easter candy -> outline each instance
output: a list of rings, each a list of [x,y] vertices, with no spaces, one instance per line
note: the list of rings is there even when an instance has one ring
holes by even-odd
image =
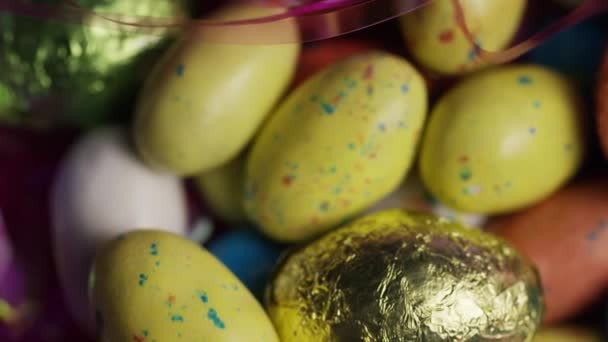
[[[598,132],[605,157],[608,158],[608,51],[607,49],[604,59],[598,82],[597,99],[597,112]]]
[[[388,341],[529,341],[542,319],[543,303],[538,277],[533,267],[510,246],[501,240],[478,230],[471,230],[427,214],[410,214],[398,209],[369,215],[331,232],[286,256],[277,270],[267,292],[267,308],[282,341],[375,341],[381,339]]]
[[[576,172],[582,161],[585,146],[583,120],[579,98],[568,82],[558,74],[539,66],[525,65],[515,65],[495,68],[482,72],[463,81],[443,96],[435,106],[423,139],[420,158],[420,171],[422,180],[432,194],[451,208],[471,213],[494,214],[509,212],[531,205],[543,199],[563,185]]]
[[[587,328],[575,326],[558,326],[554,327],[549,327],[541,329],[535,336],[532,342],[601,342],[602,338],[597,332]]]
[[[288,84],[294,71],[299,51],[299,43],[274,44],[270,45],[217,43],[209,42],[204,27],[191,29],[171,49],[147,81],[139,100],[135,122],[135,139],[140,153],[150,165],[182,175],[191,175],[208,171],[221,165],[236,157],[253,136]],[[249,19],[280,12],[279,8],[237,5],[218,11],[211,19]],[[295,22],[286,20],[283,29],[297,34]]]
[[[365,213],[373,213],[390,209],[403,209],[420,212],[431,213],[443,218],[463,224],[465,226],[478,228],[483,226],[486,221],[486,217],[482,215],[463,213],[452,209],[444,205],[437,200],[426,190],[417,173],[413,171],[409,175],[405,182],[395,191],[382,199],[366,210]]]
[[[216,215],[228,222],[237,223],[244,222],[246,217],[242,202],[244,183],[244,157],[237,157],[228,163],[222,166],[204,173],[196,177],[196,183],[206,202]]]
[[[116,25],[92,13],[69,10],[70,6],[59,6],[66,1],[28,1],[29,10],[34,16],[38,13],[55,14],[56,18],[44,19],[12,14],[5,11],[0,13],[0,87],[6,87],[14,97],[10,104],[8,117],[3,116],[0,103],[0,121],[5,119],[22,124],[48,127],[61,125],[92,126],[108,120],[110,116],[126,112],[120,109],[130,105],[135,92],[167,41],[176,31],[171,29],[159,28],[147,30],[134,30],[132,25]],[[139,24],[136,19],[149,17],[178,19],[186,16],[185,1],[163,0],[88,0],[85,5],[88,10],[120,18],[129,22]],[[77,19],[71,22],[64,18]]]
[[[442,74],[459,74],[477,69],[485,65],[479,61],[478,51],[480,47],[488,51],[497,51],[506,47],[514,36],[522,19],[527,4],[527,0],[496,0],[488,1],[468,0],[456,1],[443,0],[431,2],[425,6],[400,18],[403,33],[408,47],[415,58],[426,67]],[[473,35],[474,45],[467,39],[462,28],[463,23],[459,21],[458,9],[462,10],[466,26]]]
[[[244,228],[228,232],[209,243],[207,247],[208,251],[216,257],[230,269],[256,297],[261,297],[268,281],[271,273],[283,249],[282,246],[268,239],[253,229],[249,228]]]
[[[138,338],[142,341],[251,341],[278,342],[273,326],[262,307],[242,283],[217,259],[196,244],[175,234],[152,230],[130,232],[107,244],[97,255],[91,276],[91,292],[92,304],[96,311],[98,331],[102,341],[132,341]]]
[[[608,179],[603,175],[567,186],[542,203],[526,211],[496,219],[488,225],[489,230],[511,242],[516,248],[531,259],[538,268],[544,288],[546,307],[545,322],[550,323],[560,322],[578,313],[603,294],[608,280]]]
[[[54,185],[52,196],[52,213],[54,252],[56,264],[67,304],[75,318],[85,327],[92,331],[94,320],[88,315],[87,286],[88,273],[97,248],[107,241],[120,234],[135,228],[156,225],[177,233],[185,233],[186,223],[186,211],[184,194],[180,180],[172,175],[162,174],[151,170],[138,160],[128,144],[127,134],[119,128],[114,127],[98,128],[83,137],[74,147],[64,162]]]
[[[425,119],[427,105],[425,84],[418,72],[406,61],[390,54],[375,51],[354,56],[328,67],[299,86],[280,106],[255,140],[246,165],[245,209],[250,219],[257,223],[264,232],[275,239],[285,241],[303,240],[331,228],[361,211],[397,188],[406,175],[413,161],[421,128]]]

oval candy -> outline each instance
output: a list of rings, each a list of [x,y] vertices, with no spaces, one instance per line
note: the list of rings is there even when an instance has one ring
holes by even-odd
[[[574,88],[564,77],[543,67],[531,65],[509,65],[488,70],[467,78],[450,90],[435,104],[422,143],[419,166],[421,177],[428,190],[439,200],[452,208],[470,213],[497,214],[514,211],[539,202],[562,186],[575,174],[582,162],[586,145],[584,121],[580,100]]]
[[[96,311],[97,325],[101,341],[124,342],[136,340],[177,341],[243,341],[278,342],[275,330],[261,305],[240,281],[218,260],[198,245],[175,234],[154,230],[129,232],[105,245],[96,258],[91,276],[91,292],[92,304]]]
[[[139,99],[135,120],[134,135],[138,150],[148,164],[181,175],[193,175],[218,167],[236,157],[249,141],[288,85],[294,72],[299,52],[299,44],[291,43],[269,45],[216,43],[208,41],[204,27],[190,30],[168,52],[148,79]],[[225,20],[249,19],[280,12],[279,8],[245,5],[238,5],[225,8],[214,14],[210,19]],[[297,35],[294,21],[284,21],[282,29]]]
[[[404,59],[382,52],[375,51],[354,56],[325,69],[302,84],[281,104],[255,140],[246,165],[245,209],[250,219],[257,223],[266,234],[277,240],[290,241],[304,240],[329,229],[364,209],[397,188],[406,175],[413,161],[427,108],[426,87],[421,75]]]

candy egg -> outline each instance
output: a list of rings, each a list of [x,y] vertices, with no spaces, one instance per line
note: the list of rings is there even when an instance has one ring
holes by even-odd
[[[150,165],[182,175],[201,173],[220,166],[237,156],[254,134],[290,82],[299,52],[299,44],[289,43],[268,45],[217,43],[209,42],[204,27],[191,30],[174,45],[147,81],[138,105],[135,122],[135,138],[139,152]],[[229,7],[213,15],[210,19],[227,20],[249,19],[280,12],[279,8],[239,5]],[[295,22],[286,20],[283,29],[297,35]]]
[[[208,251],[226,265],[244,284],[257,297],[261,297],[264,289],[270,277],[272,271],[284,247],[268,239],[252,228],[245,228],[231,231],[210,242],[207,246]]]
[[[96,310],[97,326],[101,341],[195,341],[260,341],[269,342],[278,341],[275,331],[263,308],[246,288],[222,263],[196,244],[177,235],[165,232],[148,230],[131,232],[107,244],[96,257],[91,277],[92,304]]]
[[[185,197],[180,180],[172,175],[158,173],[151,170],[138,160],[128,144],[127,133],[116,127],[108,127],[95,130],[85,136],[75,145],[63,164],[53,187],[51,209],[53,229],[53,237],[55,261],[67,304],[73,315],[85,327],[92,331],[93,320],[88,314],[87,285],[88,274],[96,249],[102,244],[112,238],[133,228],[158,225],[177,233],[185,233],[187,215],[185,203]]]
[[[527,0],[501,0],[483,1],[471,0],[453,1],[434,1],[423,7],[400,18],[403,33],[408,47],[415,58],[422,64],[432,70],[445,74],[457,74],[477,69],[484,65],[479,60],[478,52],[480,47],[489,51],[496,51],[505,48],[516,32],[523,16],[527,4]],[[463,16],[469,30],[472,34],[476,45],[471,44],[463,32],[459,19],[457,4],[461,6]]]
[[[608,222],[608,180],[601,176],[567,186],[542,203],[528,210],[512,215],[499,218],[489,224],[489,230],[511,242],[516,248],[531,259],[537,265],[543,284],[547,311],[544,319],[548,323],[560,322],[578,313],[604,292],[608,279]]]
[[[453,221],[458,222],[468,227],[482,227],[486,221],[486,217],[482,215],[463,213],[452,209],[444,205],[437,200],[425,189],[416,172],[411,172],[405,182],[395,191],[379,201],[365,211],[365,213],[373,213],[390,209],[403,209],[429,213],[432,213],[440,217]]]
[[[427,108],[426,88],[422,77],[407,61],[391,54],[375,51],[354,56],[328,67],[302,84],[281,104],[255,140],[246,165],[245,209],[250,219],[257,223],[266,234],[278,240],[293,241],[306,239],[332,227],[364,209],[397,188],[412,164]]]
[[[517,341],[529,341],[542,319],[543,301],[537,274],[532,266],[511,247],[500,239],[479,230],[471,230],[427,214],[410,214],[398,209],[370,215],[329,233],[285,257],[278,269],[267,291],[267,308],[282,341]]]
[[[196,183],[199,190],[203,196],[206,202],[216,215],[227,222],[236,223],[244,222],[246,217],[242,202],[244,185],[244,157],[237,157],[228,163],[222,166],[204,173],[196,177]]]
[[[601,336],[596,332],[587,328],[572,326],[558,326],[556,327],[549,327],[541,329],[535,336],[532,342],[601,342],[602,340]]]
[[[130,106],[136,91],[167,42],[176,32],[175,28],[133,29],[135,26],[114,24],[98,15],[103,14],[135,24],[144,24],[152,17],[156,19],[169,19],[175,22],[186,17],[186,1],[162,0],[141,0],[135,1],[113,0],[88,0],[77,4],[87,7],[84,11],[65,5],[66,1],[33,1],[27,4],[33,8],[15,8],[16,15],[10,9],[0,12],[0,64],[0,87],[5,86],[14,96],[8,106],[10,116],[4,117],[0,106],[0,119],[33,126],[55,127],[60,125],[93,126],[125,113],[124,106]]]
[[[526,65],[514,65],[496,68],[471,76],[444,95],[434,107],[422,144],[420,159],[420,171],[423,182],[433,195],[451,208],[472,213],[495,214],[513,211],[538,202],[559,188],[575,173],[582,162],[585,144],[583,118],[577,93],[562,76],[540,66]]]
[[[608,50],[606,51],[598,82],[597,99],[597,112],[598,132],[605,157],[608,158]]]

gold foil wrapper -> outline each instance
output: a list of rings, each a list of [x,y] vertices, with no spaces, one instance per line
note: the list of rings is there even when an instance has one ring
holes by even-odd
[[[0,87],[4,89],[3,93],[11,93],[14,100],[3,106],[0,102],[0,120],[31,126],[45,127],[62,125],[91,126],[104,122],[119,115],[126,116],[131,114],[131,106],[140,86],[166,45],[168,36],[177,30],[166,28],[142,28],[137,30],[132,26],[116,24],[95,14],[106,14],[112,18],[119,16],[124,21],[138,23],[138,18],[186,18],[186,3],[180,0],[89,0],[77,2],[87,9],[75,18],[75,12],[63,19],[25,16],[8,12],[0,12]],[[60,11],[65,2],[57,0],[30,0],[22,2],[39,11]]]
[[[409,213],[399,210],[391,210],[367,216],[332,232],[284,257],[266,292],[266,305],[278,331],[282,341],[361,341],[370,342],[425,341],[531,341],[541,321],[544,308],[540,283],[536,270],[508,244],[496,237],[480,231],[467,229],[457,224],[425,214]]]

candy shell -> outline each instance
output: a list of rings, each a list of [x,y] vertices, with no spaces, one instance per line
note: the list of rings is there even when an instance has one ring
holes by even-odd
[[[539,270],[545,293],[546,309],[545,323],[560,322],[575,315],[604,293],[608,279],[608,177],[599,176],[574,183],[564,188],[540,204],[525,211],[493,220],[488,227],[490,231],[506,239],[535,263]]]
[[[256,297],[260,298],[270,278],[271,273],[278,259],[284,248],[280,245],[268,239],[252,228],[245,228],[228,232],[214,240],[211,241],[207,246],[208,251],[226,265],[243,283]]]
[[[486,65],[479,60],[478,47],[491,51],[496,51],[505,48],[516,33],[522,19],[527,4],[527,0],[495,0],[489,1],[467,0],[455,1],[447,0],[431,1],[428,5],[408,14],[400,18],[403,33],[409,50],[418,61],[427,68],[443,74],[459,74],[478,69]],[[473,35],[475,46],[467,39],[459,24],[455,4],[460,4],[467,26]]]
[[[128,233],[110,242],[102,248],[96,258],[91,276],[91,290],[92,306],[95,310],[99,337],[102,342],[133,341],[211,341],[215,342],[250,341],[279,342],[273,326],[261,305],[240,281],[218,260],[198,245],[177,235],[156,230],[147,230]]]
[[[204,26],[193,28],[185,33],[167,53],[147,80],[138,102],[134,128],[134,135],[138,151],[149,165],[181,175],[196,175],[221,166],[236,157],[251,139],[288,86],[295,69],[300,47],[298,43],[270,44],[235,44],[210,42]],[[209,20],[229,20],[250,19],[278,13],[283,9],[279,8],[240,4],[225,8],[214,14]],[[297,35],[295,22],[287,19],[281,29]]]
[[[356,55],[330,66],[303,83],[284,100],[255,140],[246,164],[245,209],[249,218],[269,236],[280,241],[297,241],[307,239],[331,228],[357,214],[398,187],[405,177],[413,162],[427,109],[427,91],[422,77],[407,61],[397,56],[378,51]]]
[[[88,314],[87,285],[88,274],[97,248],[107,241],[124,232],[141,227],[157,225],[176,233],[185,233],[187,223],[184,191],[180,180],[172,175],[159,173],[148,168],[136,156],[128,144],[126,132],[116,127],[105,127],[97,129],[86,135],[74,146],[64,162],[54,185],[52,196],[53,239],[55,261],[66,302],[73,316],[89,331],[93,331],[92,317]]]
[[[544,67],[532,65],[511,65],[493,68],[468,77],[449,91],[435,104],[422,142],[419,165],[422,180],[432,195],[450,207],[461,211],[488,215],[506,213],[521,209],[541,201],[562,186],[575,174],[582,163],[586,147],[584,114],[578,93],[571,83],[561,75]]]

